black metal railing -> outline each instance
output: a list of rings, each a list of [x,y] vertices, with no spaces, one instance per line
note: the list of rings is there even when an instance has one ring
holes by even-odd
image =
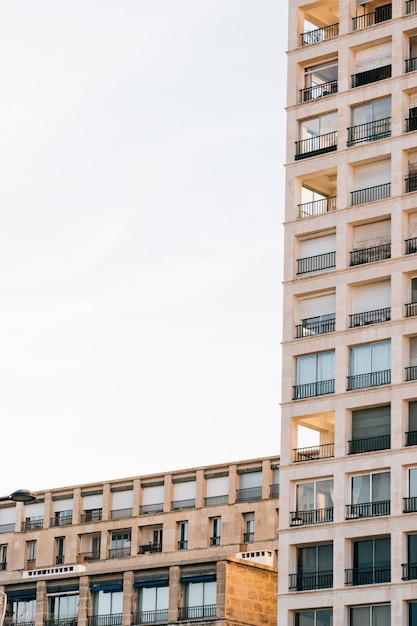
[[[337,93],[338,89],[338,80],[334,80],[328,82],[315,85],[306,88],[300,89],[300,94],[301,102],[305,102],[319,98]]]
[[[261,485],[256,487],[240,489],[236,490],[236,501],[239,502],[258,500],[262,499],[262,489]]]
[[[351,205],[354,206],[365,203],[374,202],[383,199],[389,198],[391,195],[391,183],[390,182],[371,187],[352,191],[350,192],[351,196]]]
[[[348,441],[349,450],[348,454],[356,454],[366,452],[371,452],[381,450],[390,449],[391,444],[390,435],[382,435],[364,438],[359,438]]]
[[[162,513],[164,509],[164,504],[162,503],[158,503],[154,504],[150,504],[142,505],[140,507],[140,514],[147,514]]]
[[[24,521],[21,525],[21,530],[24,531],[34,530],[43,528],[43,518],[38,518],[40,519],[29,519]]]
[[[219,546],[221,541],[221,540],[220,536],[213,536],[211,537],[210,538],[210,546]]]
[[[352,88],[353,88],[380,81],[391,77],[391,64],[381,67],[372,69],[357,73],[352,76]]]
[[[313,524],[329,522],[333,522],[333,506],[328,508],[315,509],[304,511],[296,511],[290,513],[290,526],[306,525]]]
[[[116,614],[94,615],[89,617],[89,626],[120,626],[122,623],[122,613],[114,613]]]
[[[415,58],[410,58],[405,60],[405,73],[413,72],[417,70],[417,57],[413,57]]]
[[[254,542],[254,532],[245,532],[243,535],[243,539],[244,543],[249,543]]]
[[[392,5],[388,4],[381,7],[376,10],[376,11],[362,15],[352,18],[353,24],[353,30],[359,30],[373,26],[377,24],[392,19]]]
[[[339,32],[339,24],[335,23],[327,26],[309,31],[301,34],[300,37],[300,45],[305,46],[321,42],[338,36]]]
[[[406,14],[410,14],[417,11],[417,0],[406,0],[405,5],[406,10]]]
[[[134,616],[133,620],[133,624],[143,624],[168,623],[168,609],[156,609],[158,610],[144,611],[137,612]]]
[[[305,218],[323,214],[336,210],[336,196],[330,196],[313,201],[304,203],[298,205],[299,213],[299,218]]]
[[[406,446],[417,445],[417,431],[409,431],[405,433],[406,437],[406,442],[405,444]]]
[[[333,332],[335,331],[335,318],[331,318],[312,322],[307,322],[303,324],[296,325],[296,338],[300,338]]]
[[[309,461],[334,457],[334,443],[328,443],[315,446],[306,447],[294,449],[294,462],[300,462]]]
[[[270,494],[269,494],[271,498],[278,498],[280,495],[280,484],[274,484],[270,485]]]
[[[405,118],[405,132],[409,132],[417,130],[417,116],[412,116],[414,117]]]
[[[405,240],[405,254],[412,254],[417,252],[417,237],[415,237]]]
[[[390,515],[390,500],[383,500],[374,502],[364,503],[350,504],[346,505],[346,520],[361,518],[366,517],[374,517],[386,515]]]
[[[293,400],[303,399],[311,397],[333,394],[335,390],[335,379],[332,379],[324,381],[320,381],[299,385],[293,386]]]
[[[417,191],[417,175],[415,174],[405,178],[405,191],[406,193],[410,193],[416,191]]]
[[[376,310],[353,314],[349,315],[349,327],[352,328],[372,324],[389,321],[391,318],[391,307],[387,307],[385,308]]]
[[[403,512],[405,513],[416,512],[417,510],[417,497],[405,497],[407,498],[403,498]]]
[[[177,546],[179,551],[180,550],[184,550],[188,549],[188,540],[179,540]]]
[[[77,626],[78,622],[78,618],[79,617],[76,616],[72,617],[53,619],[48,619],[44,621],[44,625],[47,626]]]
[[[224,504],[228,504],[229,499],[229,495],[222,495],[220,496],[213,496],[204,498],[204,506],[215,506]]]
[[[35,622],[34,620],[30,621],[20,621],[18,618],[17,620],[13,620],[9,623],[8,621],[8,626],[35,626]]]
[[[91,551],[89,552],[85,552],[79,553],[79,557],[83,557],[84,561],[93,561],[100,560],[100,551]]]
[[[196,502],[195,498],[190,498],[192,499],[188,499],[173,501],[171,503],[171,510],[179,510],[195,508],[195,504]]]
[[[417,378],[417,366],[409,366],[405,368],[405,380],[406,382],[416,380]]]
[[[131,554],[131,547],[129,546],[124,546],[126,547],[122,547],[109,549],[109,558],[111,559],[116,558],[120,558],[129,557]]]
[[[296,146],[295,159],[297,160],[333,151],[337,149],[337,131],[333,131],[328,133],[301,140],[295,142]]]
[[[65,560],[65,555],[57,555],[55,558],[55,563],[56,565],[60,565],[64,564]]]
[[[333,251],[313,256],[297,259],[297,275],[321,270],[325,269],[329,269],[335,267],[336,263],[336,253],[337,252]]]
[[[179,620],[189,620],[207,618],[216,618],[216,606],[214,603],[213,605],[195,606],[187,607],[183,607],[179,609]]]
[[[140,545],[138,547],[138,554],[146,554],[157,553],[162,552],[162,544],[160,543],[155,543],[149,542],[148,544]]]
[[[369,263],[376,262],[382,260],[387,259],[391,257],[391,243],[387,243],[367,248],[357,249],[350,252],[350,266],[354,266]]]
[[[389,137],[391,136],[391,117],[387,117],[382,119],[354,126],[348,128],[348,138],[347,145],[350,146],[360,143],[373,141]]]
[[[289,589],[299,591],[329,588],[333,587],[333,569],[328,571],[322,571],[303,573],[289,574],[290,581],[289,585]]]
[[[409,303],[405,304],[405,317],[409,317],[417,315],[417,303]]]
[[[102,518],[102,509],[96,509],[92,510],[86,511],[81,514],[81,523],[100,521]]]
[[[417,563],[408,563],[406,564],[402,564],[402,580],[413,580],[417,579]]]
[[[345,585],[360,585],[386,583],[391,581],[391,565],[382,565],[380,566],[366,567],[354,568],[345,570]]]
[[[71,525],[72,523],[72,514],[70,515],[66,515],[50,518],[50,525],[51,527],[55,527],[67,525]]]
[[[14,532],[15,530],[15,523],[11,523],[7,524],[4,524],[0,525],[0,534],[11,532]]]
[[[120,519],[125,518],[132,517],[133,513],[133,509],[131,508],[126,508],[122,509],[112,510],[110,513],[110,518],[113,519]]]

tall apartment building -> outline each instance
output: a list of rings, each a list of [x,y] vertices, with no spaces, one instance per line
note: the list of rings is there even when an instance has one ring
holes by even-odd
[[[0,505],[0,590],[7,593],[7,612],[5,626],[133,626],[151,624],[209,624],[215,626],[277,626],[277,574],[276,563],[279,485],[279,459],[264,458],[101,483],[62,488],[38,493],[35,501],[26,503],[7,502]]]
[[[289,0],[288,107],[283,336],[281,494],[279,564],[279,626],[417,626],[417,317],[417,0],[317,0]]]

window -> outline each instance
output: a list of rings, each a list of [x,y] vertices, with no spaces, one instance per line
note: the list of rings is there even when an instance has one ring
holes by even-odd
[[[140,527],[141,535],[141,540],[143,545],[139,545],[138,550],[138,554],[147,554],[161,552],[162,550],[162,544],[163,530],[161,525],[150,527]]]
[[[3,571],[7,569],[7,565],[8,545],[6,544],[0,544],[0,571]]]
[[[356,205],[364,203],[371,202],[390,197],[391,193],[391,163],[390,159],[383,159],[383,160],[356,166],[354,169],[354,189],[356,190],[351,192],[351,205]]]
[[[54,517],[51,521],[53,526],[60,526],[72,524],[72,517],[73,511],[71,510],[65,510],[61,511],[56,511]]]
[[[408,484],[409,496],[406,498],[404,498],[404,511],[405,513],[417,511],[417,468],[411,468],[408,473],[409,485]]]
[[[335,361],[335,355],[334,351],[330,351],[296,357],[296,384],[294,388],[294,392],[293,399],[300,399],[334,393]]]
[[[413,601],[415,602],[409,602],[408,609],[409,607],[409,618],[408,625],[411,626],[417,626],[417,601]]]
[[[297,259],[297,275],[329,269],[335,267],[336,234],[334,232],[314,237],[299,240],[299,254],[300,258]]]
[[[333,544],[323,544],[298,548],[297,553],[297,574],[290,574],[290,589],[301,591],[333,587]]]
[[[310,118],[300,122],[299,127],[299,141],[296,142],[296,149],[295,160],[300,159],[308,156],[312,156],[336,150],[337,146],[337,112],[331,112],[316,117]]]
[[[100,534],[86,534],[80,536],[80,554],[84,559],[85,561],[100,560],[100,550],[101,538]]]
[[[303,299],[299,301],[299,314],[301,323],[296,326],[296,338],[298,338],[331,332],[335,330],[335,312],[336,308],[335,297],[335,293],[331,293],[309,298]]]
[[[72,620],[78,616],[78,609],[79,595],[77,591],[73,593],[58,595],[51,595],[49,598],[49,620]]]
[[[173,479],[174,499],[171,503],[171,510],[181,510],[195,507],[196,497],[196,481],[195,476],[183,479]]]
[[[353,542],[353,569],[346,571],[346,584],[355,585],[361,585],[385,583],[390,582],[391,574],[390,545],[390,537],[381,537],[383,538],[367,539]]]
[[[351,111],[351,119],[352,125],[348,130],[348,146],[360,143],[384,138],[391,136],[391,97],[390,97],[353,107]]]
[[[363,284],[352,287],[353,313],[349,317],[350,322],[349,324],[350,328],[388,321],[391,319],[391,309],[390,305],[391,299],[391,285],[390,280],[379,281],[381,282]]]
[[[352,477],[351,482],[351,498],[352,504],[347,506],[347,519],[385,515],[390,514],[390,472],[380,472],[378,473],[361,475]]]
[[[417,401],[412,401],[408,403],[408,430],[406,433],[406,446],[413,445],[417,445]]]
[[[243,514],[244,526],[244,532],[243,541],[246,542],[254,542],[255,524],[255,516],[254,512],[251,512]]]
[[[229,500],[229,476],[227,472],[222,475],[206,475],[206,496],[204,500],[204,505],[207,506],[227,504]]]
[[[383,604],[381,605],[358,606],[350,608],[350,626],[391,626],[390,609],[390,604]]]
[[[83,498],[83,509],[84,511],[81,517],[81,521],[84,522],[100,521],[102,518],[102,505],[103,497],[102,493],[95,493],[91,495],[85,495]]]
[[[352,412],[352,439],[349,443],[349,454],[353,454],[386,449],[390,449],[390,404],[377,407],[372,407],[365,409],[357,410]]]
[[[15,531],[16,513],[16,507],[8,507],[6,508],[0,509],[0,533],[13,532]]]
[[[13,625],[34,626],[35,622],[36,608],[35,591],[33,591],[33,598],[29,599],[13,598],[8,595],[8,608],[7,606],[8,617]],[[31,592],[27,595],[32,595],[32,590]]]
[[[155,483],[145,485],[147,484],[142,485],[142,504],[140,507],[140,513],[145,514],[158,513],[163,512],[164,506],[164,485],[163,481]]]
[[[139,589],[138,598],[138,603],[139,611],[138,611],[136,624],[164,622],[168,622],[169,592],[168,582],[157,586],[145,586]]]
[[[296,486],[296,511],[291,514],[291,525],[308,524],[333,521],[333,479],[326,479],[318,481],[301,483]]]
[[[338,80],[338,62],[336,58],[328,61],[314,65],[305,68],[304,73],[304,87],[301,91],[301,101],[303,102],[329,95],[337,92]]]
[[[116,491],[112,493],[112,502],[111,519],[120,519],[132,516],[133,510],[133,490],[127,489],[127,488],[120,491]]]
[[[365,47],[356,48],[355,54],[356,72],[352,77],[352,88],[365,85],[391,77],[391,66],[392,58],[391,41],[383,41],[385,42]]]
[[[198,619],[216,616],[216,580],[210,580],[202,581],[194,580],[196,581],[185,582],[184,597],[185,601],[185,605],[181,612],[181,619]],[[206,578],[213,578],[211,575]]]
[[[113,585],[109,584],[109,585],[104,584],[96,588],[91,589],[93,597],[93,615],[91,621],[93,626],[116,626],[122,624],[123,594],[122,590],[115,590]]]
[[[117,558],[126,557],[130,556],[131,552],[131,530],[120,530],[118,531],[113,531],[111,535],[111,547],[109,553],[110,558]]]
[[[181,550],[188,549],[188,521],[183,521],[178,523],[178,550]]]
[[[402,577],[403,580],[413,580],[417,579],[417,534],[409,534],[407,537],[407,563],[402,565],[403,572]]]
[[[26,547],[27,563],[30,564],[35,564],[36,560],[37,543],[36,540],[34,540],[26,542]]]
[[[216,517],[211,519],[211,526],[212,532],[210,540],[210,544],[211,546],[215,546],[220,545],[221,537],[221,519],[220,517]]]
[[[332,609],[314,609],[310,610],[306,610],[300,611],[295,612],[294,626],[333,626],[333,613]]]
[[[354,266],[383,260],[391,257],[391,220],[387,219],[358,225],[353,228],[353,245],[354,249],[350,253],[350,266]],[[367,194],[369,190],[368,188],[357,193]],[[374,188],[370,188],[372,194]]]
[[[237,502],[258,500],[262,498],[262,469],[257,467],[254,471],[248,470],[238,470],[239,480],[239,488],[237,491]]]
[[[65,560],[65,537],[56,537],[55,540],[56,561],[56,565],[63,564]]]
[[[351,348],[351,357],[350,368],[351,374],[348,378],[348,390],[353,390],[389,384],[391,381],[391,372],[390,368],[391,358],[391,345],[390,340],[376,343],[362,345]]]

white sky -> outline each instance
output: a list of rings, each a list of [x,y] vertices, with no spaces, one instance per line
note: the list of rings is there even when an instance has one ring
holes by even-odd
[[[284,193],[284,113],[287,22],[285,0],[2,0],[0,7],[0,204],[2,218],[0,232],[0,414],[3,425],[1,496],[17,488],[41,489],[270,455],[279,453],[282,230]]]

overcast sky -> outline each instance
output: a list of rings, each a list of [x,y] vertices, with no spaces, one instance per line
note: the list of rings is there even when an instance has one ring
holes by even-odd
[[[286,0],[2,0],[0,7],[0,204],[2,218],[0,232],[0,412],[3,428],[1,496],[17,488],[42,489],[279,454],[282,231],[284,187]]]

